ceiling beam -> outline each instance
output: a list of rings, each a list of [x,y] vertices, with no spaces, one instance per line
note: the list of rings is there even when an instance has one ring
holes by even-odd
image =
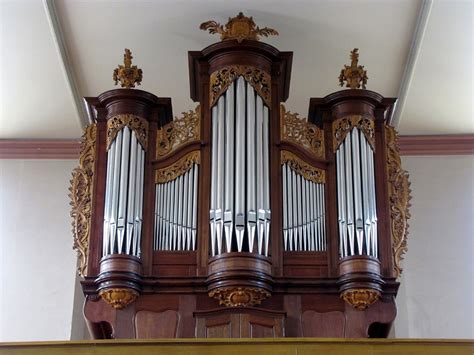
[[[415,68],[419,57],[421,46],[427,27],[429,17],[433,4],[433,0],[423,0],[421,5],[411,43],[410,49],[408,54],[404,71],[401,81],[398,93],[398,98],[392,115],[389,119],[388,123],[397,128],[400,123],[405,105],[406,99],[409,93],[410,87],[413,80]]]
[[[89,117],[86,112],[83,99],[78,87],[66,45],[60,22],[58,17],[54,0],[43,0],[45,10],[51,30],[64,75],[76,110],[81,127],[84,128],[90,123]]]

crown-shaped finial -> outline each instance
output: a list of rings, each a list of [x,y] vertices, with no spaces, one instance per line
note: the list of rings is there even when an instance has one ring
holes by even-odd
[[[368,81],[367,73],[363,66],[358,65],[358,56],[359,58],[358,48],[354,48],[351,52],[351,66],[345,65],[343,70],[342,68],[339,78],[339,82],[340,86],[344,86],[344,81],[346,81],[346,87],[350,87],[352,89],[360,88],[362,83],[362,89],[366,89],[367,79]]]
[[[135,83],[140,86],[142,79],[142,70],[138,68],[134,64],[132,67],[132,61],[133,57],[131,52],[129,49],[125,49],[124,60],[124,65],[120,65],[114,70],[113,74],[113,78],[116,86],[120,80],[121,88],[135,88]]]
[[[278,35],[277,31],[273,29],[265,27],[261,29],[254,22],[252,17],[245,17],[241,11],[237,16],[229,19],[225,27],[215,21],[209,21],[205,22],[200,25],[200,30],[209,30],[209,33],[214,34],[221,34],[221,41],[236,39],[239,44],[244,40],[259,40],[260,36],[268,37],[270,35]]]

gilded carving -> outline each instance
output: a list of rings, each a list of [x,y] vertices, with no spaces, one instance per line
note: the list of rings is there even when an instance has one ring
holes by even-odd
[[[258,94],[264,101],[267,106],[271,108],[271,78],[269,74],[257,68],[251,66],[237,65],[228,66],[212,73],[210,77],[210,107],[214,106],[220,96],[224,93],[234,80],[241,76],[255,89]]]
[[[377,301],[380,297],[380,292],[376,290],[370,289],[350,289],[343,292],[340,297],[347,303],[354,307],[355,309],[360,310],[364,310],[371,305]]]
[[[333,151],[336,152],[341,143],[342,143],[349,132],[355,127],[359,128],[363,133],[365,137],[369,143],[373,151],[375,152],[375,136],[374,129],[375,125],[373,120],[362,116],[363,115],[349,115],[351,116],[346,116],[333,121],[332,125],[333,137]]]
[[[107,149],[109,149],[111,144],[115,139],[118,133],[123,127],[128,126],[131,130],[135,132],[138,141],[146,152],[147,148],[148,140],[148,122],[144,119],[138,116],[131,114],[120,114],[113,117],[107,121]]]
[[[298,113],[291,113],[285,109],[284,105],[280,105],[281,132],[281,139],[298,144],[308,150],[317,157],[322,159],[325,157],[324,140],[324,132],[317,126],[308,122],[306,118],[300,117]]]
[[[87,273],[87,268],[89,241],[91,230],[91,215],[92,205],[93,183],[95,156],[96,130],[96,124],[91,124],[86,129],[82,139],[79,166],[73,170],[69,196],[71,200],[70,204],[72,208],[70,214],[73,219],[72,225],[73,239],[74,237],[73,248],[78,251],[79,265],[77,271],[80,276],[85,276]]]
[[[410,194],[411,192],[408,172],[402,169],[400,156],[397,141],[398,136],[394,128],[386,124],[385,129],[387,145],[387,163],[388,187],[390,208],[391,226],[392,248],[394,263],[394,271],[397,278],[402,274],[401,262],[403,255],[407,250],[408,220],[411,216],[409,210],[411,197]]]
[[[125,49],[124,60],[124,65],[120,65],[114,70],[113,75],[113,79],[116,86],[120,80],[121,87],[126,88],[131,88],[135,87],[135,84],[140,85],[142,80],[142,70],[138,68],[134,64],[132,67],[132,61],[133,57],[131,52],[129,49]]]
[[[139,294],[135,290],[126,288],[111,288],[107,289],[101,290],[99,294],[104,301],[116,309],[122,309],[131,303],[137,298]]]
[[[192,151],[186,155],[169,166],[156,171],[155,183],[165,183],[173,180],[182,175],[192,168],[193,164],[200,164],[200,151]]]
[[[164,157],[184,144],[192,141],[196,141],[200,139],[200,120],[201,116],[200,107],[199,104],[194,111],[184,112],[182,113],[182,117],[178,118],[177,117],[171,122],[165,125],[157,131],[157,158]]]
[[[251,287],[224,287],[215,289],[209,292],[209,297],[214,298],[218,300],[220,305],[223,305],[227,307],[247,307],[254,306],[260,304],[264,300],[271,296],[270,292],[264,289]]]
[[[363,66],[358,65],[358,60],[359,56],[358,49],[354,48],[351,52],[351,66],[344,65],[344,67],[341,71],[339,78],[339,82],[340,86],[344,86],[344,81],[346,81],[346,87],[350,87],[352,89],[356,89],[362,86],[362,90],[366,88],[367,80],[368,80],[367,73]]]
[[[325,183],[325,171],[321,169],[312,166],[302,160],[294,154],[288,151],[282,150],[281,153],[281,164],[287,163],[291,169],[293,169],[297,174],[301,175],[306,179],[311,181],[315,183]]]
[[[212,34],[219,34],[222,41],[235,39],[239,44],[244,40],[259,40],[260,36],[268,37],[270,35],[278,35],[277,31],[273,29],[265,27],[261,29],[254,22],[252,17],[245,17],[240,11],[237,17],[229,18],[225,27],[215,21],[208,21],[201,24],[200,29],[205,31],[208,30]]]

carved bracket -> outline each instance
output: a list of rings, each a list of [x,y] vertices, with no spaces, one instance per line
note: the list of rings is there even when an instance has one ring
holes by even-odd
[[[342,143],[349,132],[355,127],[359,128],[363,132],[373,151],[375,152],[375,140],[374,127],[375,125],[373,120],[366,118],[361,115],[351,115],[349,116],[343,117],[336,120],[332,122],[333,140],[333,152],[336,152],[341,143]]]
[[[192,141],[196,141],[200,139],[200,120],[201,116],[200,107],[199,104],[194,111],[190,110],[189,112],[183,112],[181,118],[176,118],[171,122],[167,124],[157,131],[157,141],[156,154],[158,158],[164,157],[184,144]]]
[[[220,96],[224,93],[234,80],[241,76],[255,89],[258,94],[264,101],[267,107],[271,107],[271,78],[269,74],[257,68],[251,66],[237,65],[228,66],[212,73],[210,77],[210,107],[214,106]]]
[[[387,145],[387,158],[388,186],[390,206],[391,226],[392,249],[394,260],[394,271],[397,278],[402,274],[401,262],[403,255],[407,250],[408,220],[411,216],[409,211],[411,196],[409,177],[408,172],[402,169],[399,151],[397,143],[398,135],[393,127],[386,125],[385,129]]]
[[[325,183],[325,171],[321,169],[312,166],[305,162],[294,154],[288,151],[283,150],[281,153],[281,165],[288,163],[289,167],[294,170],[297,174],[301,175],[306,179],[311,181],[315,183]]]
[[[215,289],[209,292],[209,297],[219,300],[219,304],[228,307],[247,307],[254,306],[260,304],[264,300],[271,296],[270,292],[264,289],[251,287],[226,287]]]
[[[135,132],[138,141],[141,145],[145,151],[147,151],[148,135],[148,122],[144,119],[138,116],[131,114],[120,114],[113,117],[107,121],[107,151],[110,147],[110,146],[115,139],[118,133],[123,127],[128,126],[131,130]]]
[[[137,298],[139,294],[135,290],[126,288],[111,288],[109,289],[101,290],[99,294],[105,302],[112,306],[113,308],[118,309],[122,309],[131,303]]]
[[[298,113],[292,113],[286,110],[284,105],[280,105],[281,134],[281,139],[298,144],[313,154],[318,158],[324,159],[325,155],[324,140],[324,132],[317,126],[308,122],[306,118],[300,117]]]
[[[380,297],[380,292],[376,290],[370,289],[350,289],[345,291],[341,294],[341,298],[347,303],[354,307],[355,309],[360,310],[364,310],[371,305],[377,301]]]
[[[74,237],[73,249],[77,250],[79,259],[78,274],[84,277],[87,273],[87,268],[89,241],[91,230],[91,219],[93,183],[95,156],[96,130],[96,124],[91,124],[86,129],[82,139],[79,166],[73,170],[69,196],[71,200],[70,204],[72,208],[70,215],[73,219],[72,225],[73,239]]]
[[[167,167],[160,169],[156,170],[155,183],[165,183],[173,180],[184,174],[192,168],[193,164],[200,164],[200,151],[192,151],[171,165]]]

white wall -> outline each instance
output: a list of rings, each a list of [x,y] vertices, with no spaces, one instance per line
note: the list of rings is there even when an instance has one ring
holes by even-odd
[[[424,157],[403,157],[402,162],[404,168],[409,171],[412,190],[412,201],[410,226],[408,240],[408,249],[403,266],[404,271],[401,280],[401,287],[397,301],[398,307],[398,314],[395,324],[395,338],[474,338],[474,176],[474,156],[446,156]]]
[[[75,277],[76,255],[72,248],[71,220],[69,213],[68,187],[72,169],[77,165],[77,161],[65,160],[0,160],[0,341],[66,340],[70,339]]]

